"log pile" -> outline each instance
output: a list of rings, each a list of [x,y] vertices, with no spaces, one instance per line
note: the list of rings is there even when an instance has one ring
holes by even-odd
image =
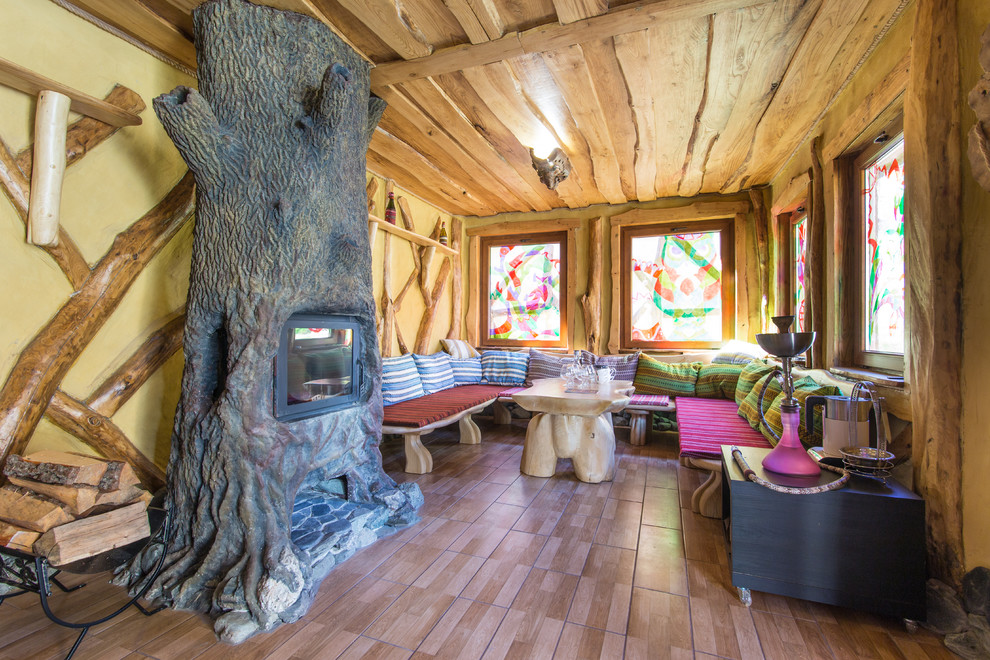
[[[0,488],[0,546],[45,556],[53,566],[59,566],[128,544],[151,534],[145,509],[152,496],[140,486],[137,475],[128,463],[67,452],[41,451],[27,456],[9,455],[3,472],[9,483]]]

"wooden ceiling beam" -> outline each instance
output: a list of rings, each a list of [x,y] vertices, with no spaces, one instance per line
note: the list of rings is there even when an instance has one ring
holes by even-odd
[[[634,167],[636,198],[642,202],[656,200],[656,184],[657,164],[655,148],[656,132],[655,100],[653,93],[652,67],[641,64],[650,61],[650,42],[647,31],[643,30],[614,37],[615,50],[629,94],[629,98],[634,121],[636,139],[634,159]]]
[[[406,59],[422,58],[433,53],[433,47],[417,26],[413,24],[400,0],[338,0],[342,6],[348,10],[366,26],[380,37],[402,57]]]
[[[648,0],[607,12],[602,15],[562,25],[556,23],[540,26],[521,32],[512,32],[499,39],[485,43],[460,45],[442,49],[427,57],[381,64],[371,71],[372,88],[420,78],[434,76],[493,63],[527,54],[543,53],[668,23],[700,17],[765,3],[767,0],[710,0],[703,2],[692,0]],[[361,0],[345,0],[356,3]]]
[[[443,0],[444,4],[455,17],[468,36],[472,44],[484,43],[502,37],[505,31],[505,27],[497,8],[491,0]]]
[[[360,56],[368,62],[372,62],[371,58],[355,45],[344,33],[319,6],[311,0],[251,0],[256,4],[264,5],[277,9],[296,12],[316,19],[328,27],[334,34],[340,38]],[[194,0],[194,4],[198,5],[200,0]]]
[[[560,24],[567,24],[592,17],[601,15],[608,11],[609,4],[608,0],[553,0],[553,4]]]

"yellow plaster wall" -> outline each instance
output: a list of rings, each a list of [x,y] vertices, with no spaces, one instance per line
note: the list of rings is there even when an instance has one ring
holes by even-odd
[[[186,168],[151,110],[151,98],[180,84],[192,84],[194,80],[125,42],[93,26],[48,1],[0,0],[0,56],[90,95],[102,98],[118,82],[137,92],[147,104],[142,125],[122,129],[66,171],[62,201],[62,225],[78,245],[85,259],[92,265],[109,249],[115,236],[153,207],[181,178]],[[145,338],[185,302],[191,244],[191,221],[153,260],[136,280],[120,305],[63,380],[62,388],[71,395],[83,398],[143,342]],[[22,349],[72,294],[71,286],[46,253],[25,243],[25,228],[4,196],[0,200],[0,278],[6,291],[0,306],[0,381],[5,380]],[[114,421],[141,451],[165,465],[174,411],[178,397],[182,360],[181,352],[158,371],[114,417]],[[33,143],[34,98],[0,85],[0,135],[14,154]],[[85,445],[44,420],[33,437],[28,451],[47,448],[88,451]]]
[[[438,220],[445,222],[448,234],[452,239],[451,215],[438,209],[401,188],[394,187],[396,200],[402,196],[408,203],[416,233],[425,236],[430,236]],[[419,326],[425,310],[425,303],[417,282],[405,296],[396,318],[408,350],[413,352]],[[398,295],[414,268],[413,254],[409,242],[394,235],[390,239],[390,289],[393,299]],[[447,336],[451,323],[452,277],[450,277],[438,304],[434,326],[426,353],[431,353],[442,350],[440,339]],[[372,256],[375,302],[380,313],[384,278],[384,230],[378,230]],[[384,219],[387,198],[384,179],[369,172],[366,178],[370,181],[373,177],[379,182],[375,197],[375,215]],[[428,282],[428,288],[431,292],[443,262],[443,255],[436,254],[431,265]],[[396,356],[401,354],[397,338],[394,337],[389,355]],[[397,206],[397,224],[403,227],[401,218]]]
[[[962,429],[962,486],[964,558],[966,570],[979,566],[990,567],[990,490],[987,486],[990,469],[990,416],[986,401],[990,386],[987,376],[990,369],[990,279],[990,192],[983,190],[974,180],[966,149],[968,132],[975,121],[975,115],[967,104],[966,97],[982,73],[978,60],[980,36],[990,23],[990,4],[985,0],[959,0],[958,10],[961,86],[960,95],[963,160],[962,167],[962,218],[964,239],[962,249],[963,362],[962,379],[963,410]]]
[[[598,217],[606,217],[602,229],[602,328],[600,353],[606,353],[611,327],[612,280],[611,275],[611,239],[607,218],[635,209],[664,209],[685,206],[698,202],[712,201],[749,202],[748,194],[736,195],[703,195],[693,198],[668,198],[645,203],[632,203],[621,205],[598,205],[580,209],[558,209],[537,213],[509,213],[483,218],[465,218],[465,228],[495,225],[504,225],[507,234],[512,234],[512,223],[560,219],[576,219],[582,221],[577,233],[577,251],[576,280],[573,284],[573,296],[568,302],[574,309],[574,322],[573,343],[570,348],[585,348],[585,325],[580,301],[587,291],[590,268],[589,250],[591,221]],[[751,213],[747,223],[747,264],[756,264],[755,238]],[[464,310],[467,311],[469,296],[479,296],[479,292],[468,291],[469,265],[465,249],[463,255],[464,281]],[[749,319],[759,319],[759,301],[752,294],[749,298]],[[757,274],[754,268],[748,268],[746,274],[749,292],[757,289]],[[736,337],[748,341],[754,341],[758,323],[750,321],[750,337]],[[468,242],[465,236],[464,245]]]

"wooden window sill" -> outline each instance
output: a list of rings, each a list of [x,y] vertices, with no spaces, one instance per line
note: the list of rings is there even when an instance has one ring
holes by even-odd
[[[903,376],[897,376],[868,369],[859,367],[832,367],[827,370],[834,374],[845,377],[849,379],[867,381],[871,382],[878,386],[885,387],[903,389],[905,388],[905,380]]]

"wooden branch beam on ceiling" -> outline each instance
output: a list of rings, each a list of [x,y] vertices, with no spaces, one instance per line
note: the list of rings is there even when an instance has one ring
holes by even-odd
[[[662,2],[641,2],[597,16],[564,25],[555,23],[541,26],[521,32],[512,32],[497,40],[476,44],[454,46],[437,51],[431,55],[407,61],[397,61],[381,64],[371,71],[371,82],[373,88],[421,78],[434,76],[497,62],[526,54],[541,53],[641,30],[660,24],[705,16],[760,4],[764,0],[714,0],[702,3],[691,0],[666,0]]]
[[[433,51],[433,47],[424,35],[411,21],[400,0],[339,0],[341,5],[349,11],[360,21],[405,59],[421,58],[430,55]]]
[[[444,3],[455,17],[470,39],[471,43],[482,43],[502,37],[505,30],[503,22],[492,0],[444,0]]]
[[[553,4],[560,24],[567,24],[592,17],[601,15],[607,12],[609,3],[608,0],[553,0]]]
[[[751,209],[749,202],[697,202],[687,206],[657,209],[635,209],[611,217],[611,226],[624,226],[671,222],[698,221],[725,218],[732,218],[739,213],[748,213]]]
[[[352,43],[347,37],[330,19],[329,15],[320,9],[318,5],[311,0],[253,0],[254,3],[271,7],[277,9],[296,12],[314,18],[327,26],[334,34],[340,38],[360,56],[368,62],[373,62],[370,58]]]
[[[143,122],[138,115],[72,88],[68,86],[34,72],[16,63],[0,57],[0,83],[36,97],[40,92],[48,90],[57,92],[70,98],[70,110],[92,117],[112,126],[124,126],[139,125]]]

